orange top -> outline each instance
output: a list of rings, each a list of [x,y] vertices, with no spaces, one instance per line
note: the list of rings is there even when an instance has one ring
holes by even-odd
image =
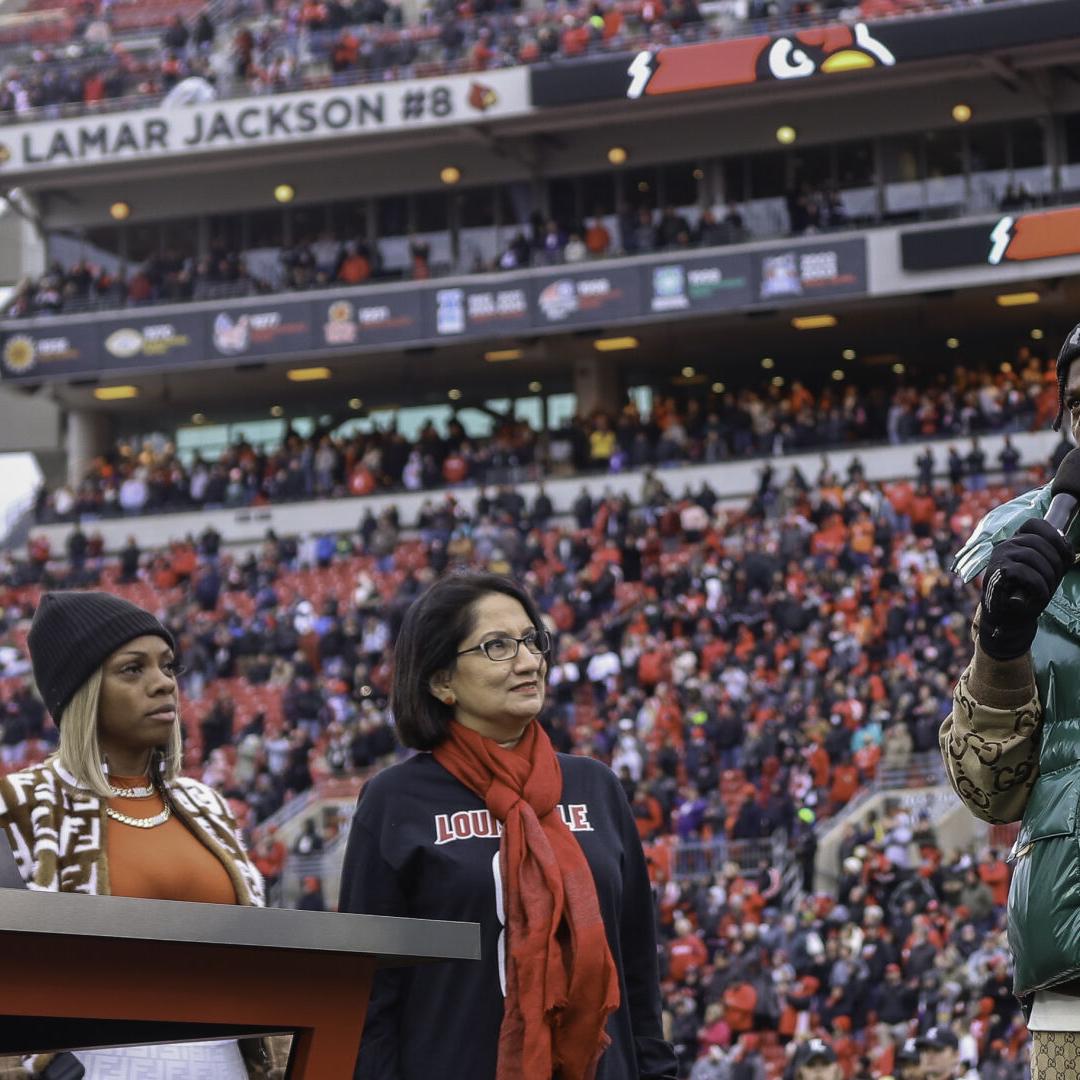
[[[174,814],[164,824],[150,828],[138,828],[106,816],[106,850],[112,895],[164,900],[237,904],[235,888],[223,864]],[[160,792],[151,796],[139,799],[115,797],[107,800],[107,807],[133,818],[147,818],[155,816],[165,808]],[[135,778],[112,776],[108,780],[113,787],[146,787],[150,781],[145,777]]]

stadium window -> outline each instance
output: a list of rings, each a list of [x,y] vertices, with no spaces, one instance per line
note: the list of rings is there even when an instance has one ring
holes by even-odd
[[[558,178],[550,181],[548,186],[550,217],[564,228],[575,228],[579,217],[578,196],[578,178]]]
[[[503,226],[527,223],[534,207],[532,187],[529,183],[519,181],[499,185],[496,189],[500,203],[501,218],[500,222]]]
[[[328,228],[326,207],[290,207],[286,212],[290,219],[291,237],[293,243],[313,242]]]
[[[636,406],[638,413],[642,420],[647,420],[651,414],[654,396],[652,387],[645,385],[630,387],[627,391],[627,395],[630,401]]]
[[[376,209],[377,235],[379,238],[405,235],[408,231],[408,199],[404,196],[388,196],[378,199]]]
[[[581,178],[583,208],[586,216],[602,215],[608,215],[614,212],[616,203],[615,180],[614,172],[592,173]]]
[[[1064,117],[1065,148],[1066,152],[1066,162],[1080,162],[1080,113],[1074,113]]]
[[[744,158],[723,160],[722,167],[724,198],[727,202],[743,202],[746,198],[747,162]]]
[[[555,431],[569,424],[576,412],[577,404],[576,394],[572,393],[550,394],[547,399],[548,426],[549,430]]]
[[[445,231],[449,226],[449,193],[444,189],[439,191],[423,192],[414,196],[414,229],[421,233]]]
[[[495,422],[493,417],[483,411],[469,407],[460,409],[455,413],[455,417],[459,421],[469,438],[487,438],[491,436],[494,430]]]
[[[544,404],[543,399],[539,394],[524,398],[519,398],[514,401],[514,419],[526,422],[534,431],[542,431],[544,427]]]
[[[884,181],[889,182],[912,182],[923,178],[920,163],[920,140],[916,134],[885,139],[883,143],[883,159]]]
[[[1008,167],[1007,133],[1005,126],[997,124],[979,126],[967,130],[972,172],[981,172],[1003,170]]]
[[[286,421],[279,419],[249,421],[228,425],[227,437],[230,445],[244,440],[257,449],[271,451],[281,445],[286,429]],[[194,430],[205,430],[201,428]]]
[[[183,464],[190,467],[197,453],[205,460],[214,460],[229,447],[229,427],[223,424],[180,427],[176,433],[176,443],[177,455]]]
[[[624,189],[628,203],[635,207],[655,208],[658,204],[658,178],[656,169],[639,167],[627,173]]]
[[[836,147],[837,169],[837,183],[840,190],[873,186],[875,181],[873,144],[869,139],[851,142],[841,143]]]
[[[330,208],[330,228],[338,238],[363,238],[368,236],[368,200],[359,200],[332,204]]]
[[[792,152],[795,185],[797,189],[804,184],[818,190],[832,186],[833,180],[833,147],[829,146],[801,147]]]
[[[927,178],[933,178],[959,175],[964,173],[962,137],[960,129],[949,129],[940,131],[929,131],[925,133],[924,140],[926,167]]]
[[[284,243],[284,210],[280,208],[254,211],[249,215],[249,238],[248,245],[252,248],[268,248],[281,247]]]
[[[91,251],[87,252],[88,256],[94,250],[117,256],[121,255],[121,228],[116,225],[85,229],[85,240]]]
[[[464,228],[489,227],[495,225],[495,193],[492,187],[476,187],[464,189],[455,195],[459,199],[460,219],[460,226]]]
[[[699,182],[694,176],[694,171],[699,167],[695,161],[662,166],[659,170],[660,196],[665,205],[680,207],[697,205],[699,199]]]
[[[750,199],[767,198],[783,196],[788,189],[787,168],[787,155],[782,151],[752,155],[749,159],[749,189],[744,197]]]
[[[197,254],[197,248],[199,231],[197,219],[180,219],[164,222],[162,226],[162,239],[164,251],[174,253],[184,257],[189,257]]]
[[[215,215],[210,218],[210,225],[209,236],[211,245],[230,251],[241,251],[244,245],[243,234],[243,214],[227,214],[225,215]]]
[[[1042,166],[1046,161],[1043,127],[1039,120],[1032,119],[1013,122],[1010,126],[1012,157],[1012,169],[1018,169]]]
[[[159,254],[161,249],[161,228],[159,223],[130,224],[126,227],[127,239],[127,259],[132,262],[141,262],[153,255]]]

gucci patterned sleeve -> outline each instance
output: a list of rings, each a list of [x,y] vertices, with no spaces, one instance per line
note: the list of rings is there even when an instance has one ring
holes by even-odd
[[[1037,694],[1030,655],[1003,662],[988,657],[976,643],[975,655],[954,689],[952,710],[939,729],[939,743],[950,784],[975,816],[994,825],[1021,820],[1031,790],[1038,775],[1039,734],[1043,713]]]

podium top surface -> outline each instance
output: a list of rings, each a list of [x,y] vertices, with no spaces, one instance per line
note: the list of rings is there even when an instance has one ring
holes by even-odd
[[[88,937],[167,942],[366,955],[378,958],[383,966],[431,961],[481,958],[479,924],[393,917],[141,899],[121,897],[0,889],[0,934],[46,934],[72,938]]]

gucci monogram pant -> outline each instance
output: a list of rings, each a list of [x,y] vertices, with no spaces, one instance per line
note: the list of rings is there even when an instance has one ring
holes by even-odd
[[[1062,1032],[1036,1031],[1032,1033],[1031,1074],[1032,1080],[1080,1080],[1080,1032]]]

